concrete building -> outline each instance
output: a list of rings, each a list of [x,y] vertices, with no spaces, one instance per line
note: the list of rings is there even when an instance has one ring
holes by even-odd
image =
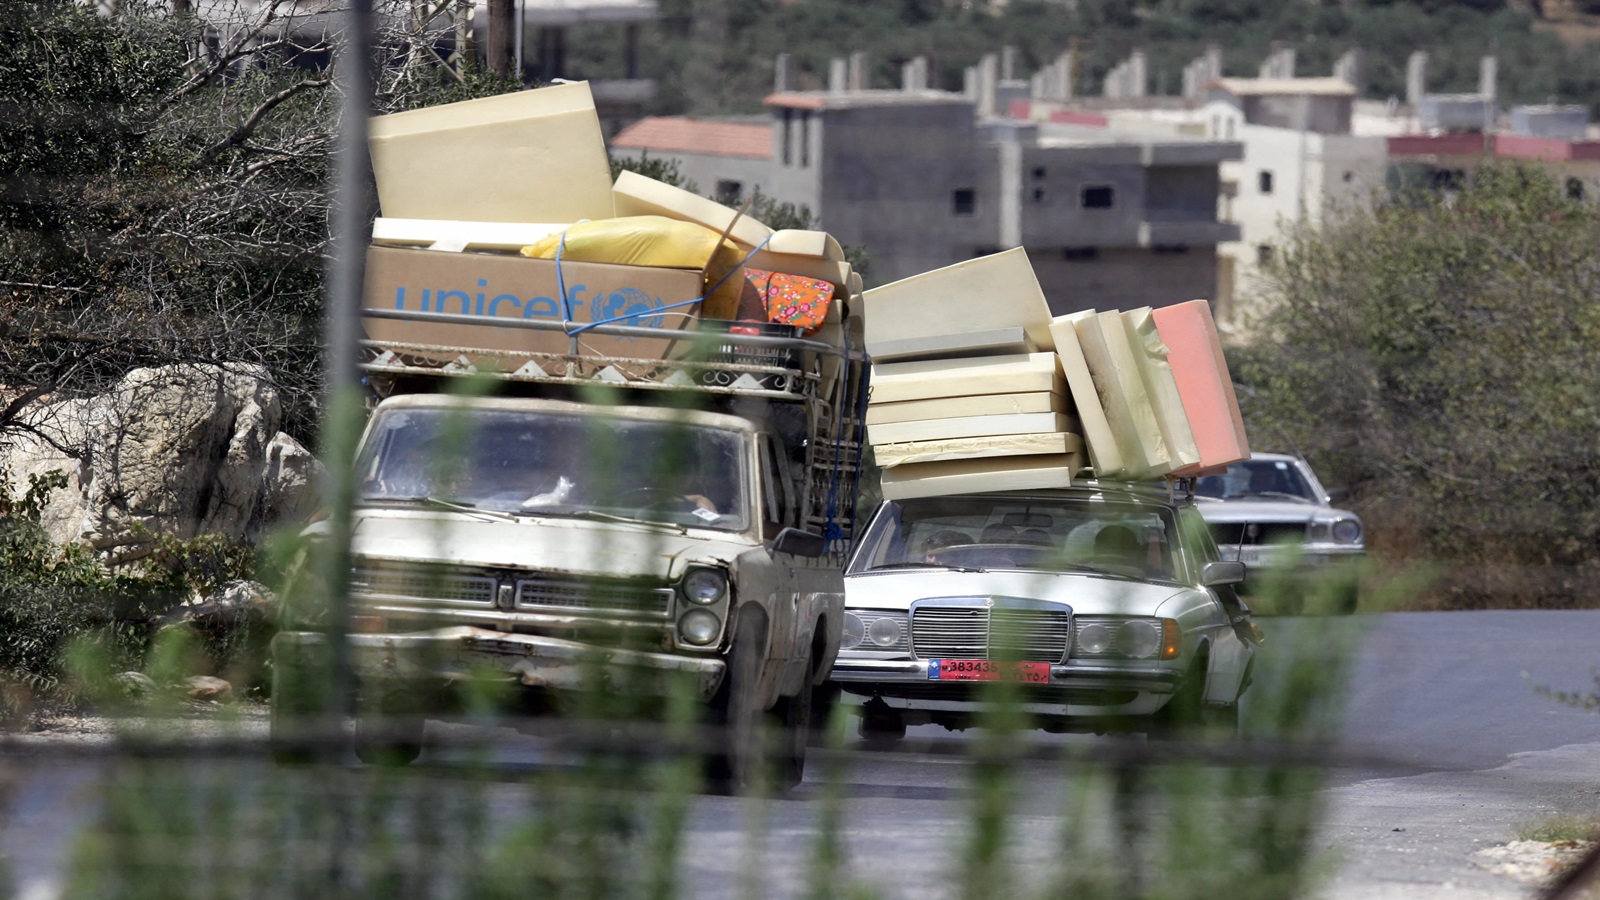
[[[1213,83],[1200,113],[1211,137],[1239,140],[1244,146],[1243,159],[1223,165],[1221,215],[1239,224],[1240,238],[1219,248],[1219,318],[1230,320],[1249,318],[1248,299],[1257,293],[1256,275],[1298,225],[1322,223],[1335,210],[1370,201],[1385,184],[1387,148],[1384,138],[1351,134],[1356,89],[1338,78],[1281,78],[1241,79],[1223,78]]]
[[[807,207],[843,244],[864,246],[869,255],[868,283],[881,284],[1002,249],[1025,246],[1054,312],[1160,305],[1214,296],[1217,243],[1238,238],[1237,227],[1216,218],[1220,163],[1242,156],[1238,143],[1177,135],[1127,135],[1108,129],[980,116],[979,108],[995,108],[995,97],[922,89],[908,76],[909,91],[866,89],[776,93],[766,98],[767,122],[646,119],[620,132],[611,143],[616,156],[672,157],[700,190],[732,201],[755,191]]]

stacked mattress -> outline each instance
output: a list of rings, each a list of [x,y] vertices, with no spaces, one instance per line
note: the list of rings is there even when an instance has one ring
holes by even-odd
[[[883,495],[890,499],[972,492],[1063,487],[1088,474],[1101,479],[1138,480],[1195,475],[1249,457],[1248,442],[1208,302],[1199,300],[1160,309],[1088,311],[1053,318],[1023,249],[1019,248],[926,273],[864,292],[866,347],[873,360],[867,436],[883,474]]]

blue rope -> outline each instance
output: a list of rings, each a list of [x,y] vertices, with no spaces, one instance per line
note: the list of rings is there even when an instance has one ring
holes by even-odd
[[[617,316],[566,329],[567,335],[578,335],[600,325],[613,323],[631,319],[654,316],[667,311],[700,303],[720,289],[733,274],[741,269],[758,252],[765,248],[770,241],[769,235],[742,259],[739,264],[731,268],[704,294],[696,298]],[[571,310],[567,300],[560,268],[561,255],[564,244],[564,231],[562,241],[556,257],[558,270],[558,289],[562,292],[564,324],[572,325]]]

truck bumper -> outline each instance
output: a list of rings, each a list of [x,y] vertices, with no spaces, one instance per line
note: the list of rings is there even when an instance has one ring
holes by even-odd
[[[352,666],[363,681],[455,682],[483,674],[508,678],[525,686],[562,691],[623,691],[665,697],[681,678],[689,678],[701,700],[710,699],[721,683],[726,668],[723,660],[633,650],[606,648],[548,636],[508,633],[471,626],[458,626],[401,634],[349,634],[348,641]],[[326,654],[326,636],[316,632],[282,632],[272,640],[273,659],[289,665]]]

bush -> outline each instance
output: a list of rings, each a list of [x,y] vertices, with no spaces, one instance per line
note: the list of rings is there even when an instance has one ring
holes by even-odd
[[[1235,356],[1236,371],[1249,387],[1243,396],[1256,440],[1300,448],[1331,483],[1349,485],[1371,531],[1369,547],[1389,561],[1439,563],[1452,573],[1425,602],[1437,606],[1571,605],[1585,601],[1587,574],[1600,569],[1600,509],[1592,501],[1600,487],[1600,364],[1592,351],[1600,328],[1600,205],[1569,198],[1562,182],[1536,167],[1499,166],[1484,169],[1452,195],[1411,191],[1373,208],[1348,210],[1321,229],[1297,233],[1266,277],[1260,343]]]

